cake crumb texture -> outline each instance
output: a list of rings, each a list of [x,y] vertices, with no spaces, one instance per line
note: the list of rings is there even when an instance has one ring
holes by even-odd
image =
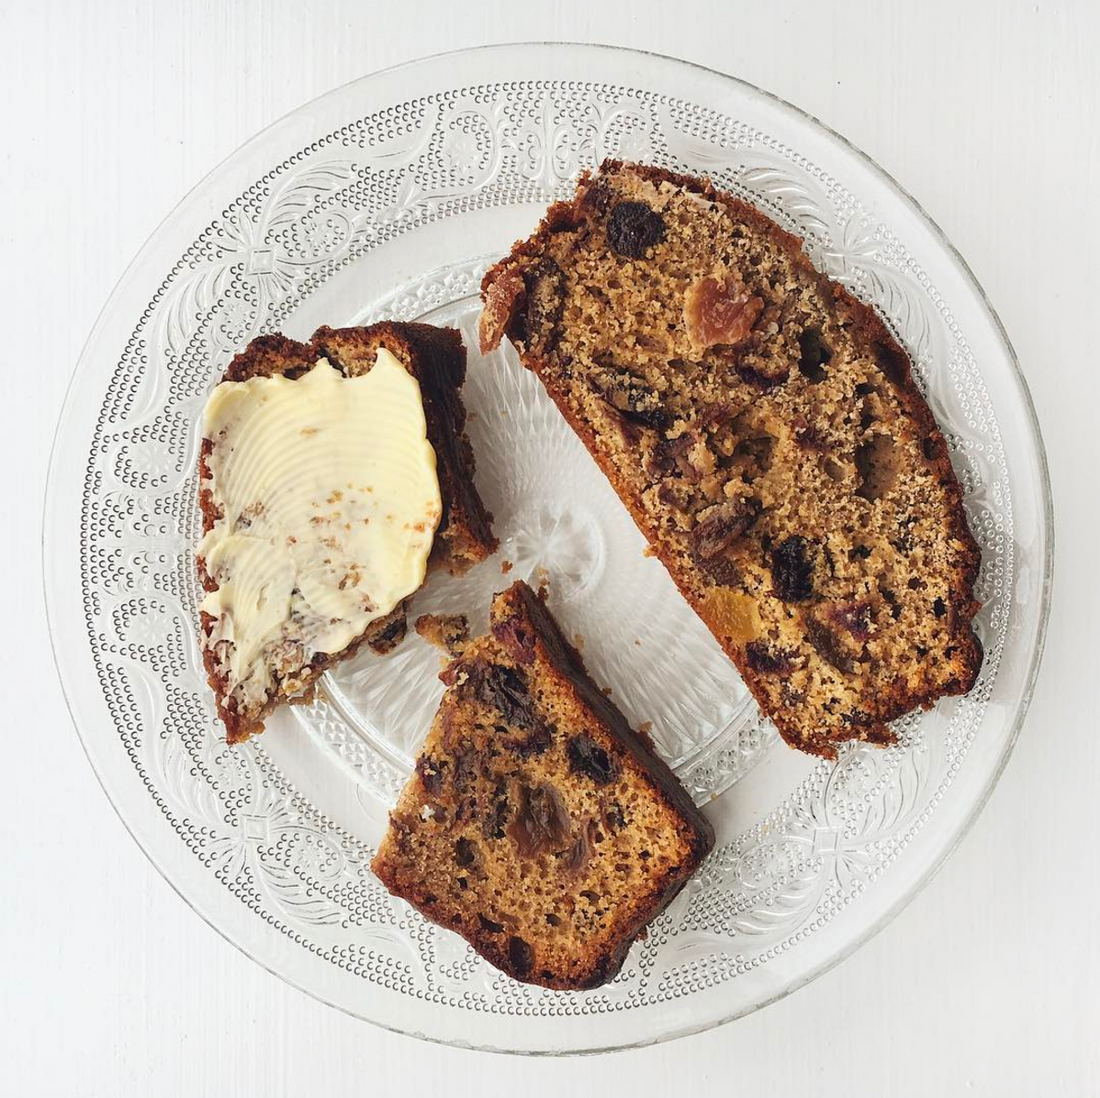
[[[973,686],[983,655],[970,623],[980,607],[973,594],[981,554],[969,530],[943,436],[913,379],[909,359],[874,311],[815,270],[796,239],[752,207],[698,179],[609,160],[597,173],[583,177],[572,200],[552,206],[538,230],[485,275],[480,335],[485,350],[507,335],[596,459],[681,591],[735,663],[762,708],[792,746],[831,758],[844,740],[892,743],[889,721]]]
[[[591,988],[616,975],[632,942],[672,899],[714,844],[711,826],[646,739],[634,733],[619,710],[598,690],[539,597],[520,581],[492,601],[490,634],[449,647],[459,652],[440,675],[448,687],[410,779],[390,817],[390,826],[372,867],[391,892],[406,899],[431,920],[462,935],[489,962],[518,980],[559,989]],[[425,634],[451,633],[445,621],[423,619]]]

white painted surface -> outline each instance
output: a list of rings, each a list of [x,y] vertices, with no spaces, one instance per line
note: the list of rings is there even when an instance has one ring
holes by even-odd
[[[1072,3],[646,3],[499,3],[108,2],[35,4],[0,2],[0,280],[8,396],[0,402],[0,443],[8,472],[2,557],[7,576],[5,782],[0,811],[0,1093],[7,1095],[562,1095],[713,1091],[758,1095],[1100,1094],[1100,734],[1096,713],[1100,567],[1097,481],[1100,386],[1096,305],[1100,248],[1100,14],[1089,0]],[[377,1030],[314,1002],[248,961],[185,907],[127,836],[87,765],[59,693],[47,642],[38,573],[40,510],[49,440],[73,363],[103,301],[142,241],[192,184],[256,130],[308,99],[358,75],[423,54],[479,43],[536,39],[608,41],[678,55],[746,78],[809,110],[869,152],[915,195],[967,258],[1003,318],[1029,379],[1047,440],[1058,516],[1055,598],[1045,665],[1021,742],[985,813],[937,879],[887,930],[830,974],[781,1003],[717,1031],[656,1048],[592,1059],[526,1061],[432,1047]]]

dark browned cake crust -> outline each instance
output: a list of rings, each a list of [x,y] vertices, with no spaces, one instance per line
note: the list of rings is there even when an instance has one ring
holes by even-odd
[[[462,935],[487,960],[515,979],[558,989],[588,989],[614,978],[636,936],[674,897],[713,845],[713,829],[646,739],[632,732],[625,718],[588,676],[579,654],[565,640],[540,598],[520,581],[492,601],[490,634],[467,643],[440,675],[448,687],[413,774],[399,800],[372,868],[391,892],[406,899],[431,920]],[[454,619],[421,619],[417,629],[453,650],[461,641],[462,623]]]
[[[282,375],[293,379],[305,375],[322,356],[348,377],[369,372],[380,346],[390,351],[419,382],[429,439],[436,455],[442,510],[428,565],[459,574],[492,554],[498,545],[491,528],[492,517],[480,499],[474,483],[474,457],[465,430],[466,413],[460,394],[466,371],[466,351],[458,331],[411,323],[382,322],[369,327],[319,328],[308,343],[296,342],[277,333],[258,337],[230,362],[223,381],[244,381],[252,377]],[[317,654],[307,669],[289,669],[297,685],[293,696],[275,693],[256,711],[241,712],[235,699],[226,696],[227,681],[212,651],[203,646],[204,666],[231,744],[263,731],[263,720],[278,704],[309,701],[313,683],[328,667],[353,655],[364,643],[377,653],[389,652],[405,637],[407,600],[385,617],[371,623],[366,632],[338,654]],[[205,533],[211,529],[218,517],[209,487],[210,472],[206,461],[214,443],[204,438],[199,461],[199,500]],[[196,561],[204,590],[217,589],[201,557]],[[208,636],[215,621],[202,613],[201,627]]]
[[[596,175],[582,177],[574,199],[552,206],[537,232],[486,274],[482,287],[481,343],[485,351],[507,335],[600,465],[676,583],[739,669],[762,708],[791,745],[830,758],[843,740],[893,741],[887,722],[945,695],[966,693],[977,676],[983,653],[971,626],[980,552],[969,530],[943,436],[914,381],[908,358],[873,310],[815,270],[796,239],[750,206],[698,179],[608,160]]]

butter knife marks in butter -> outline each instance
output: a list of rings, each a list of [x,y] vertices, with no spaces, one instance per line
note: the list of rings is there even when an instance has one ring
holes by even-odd
[[[282,676],[306,666],[317,653],[336,654],[421,586],[442,509],[435,454],[428,439],[419,383],[390,352],[381,348],[370,372],[347,378],[323,358],[296,381],[279,375],[219,384],[211,395],[204,415],[204,434],[213,444],[207,460],[213,502],[220,516],[200,544],[199,554],[218,589],[206,594],[201,609],[216,621],[205,644],[218,650],[229,670],[228,690],[251,700],[264,697]]]

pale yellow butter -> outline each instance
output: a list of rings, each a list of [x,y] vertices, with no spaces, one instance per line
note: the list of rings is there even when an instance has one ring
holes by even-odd
[[[218,384],[204,412],[204,436],[214,443],[208,462],[214,503],[223,513],[197,549],[218,589],[207,594],[200,607],[217,621],[206,645],[214,647],[227,670],[229,693],[237,692],[244,702],[262,700],[275,686],[270,666],[302,667],[317,653],[336,653],[421,586],[442,508],[434,451],[428,439],[419,384],[388,351],[380,349],[369,373],[347,378],[323,359],[296,381],[279,376]]]

